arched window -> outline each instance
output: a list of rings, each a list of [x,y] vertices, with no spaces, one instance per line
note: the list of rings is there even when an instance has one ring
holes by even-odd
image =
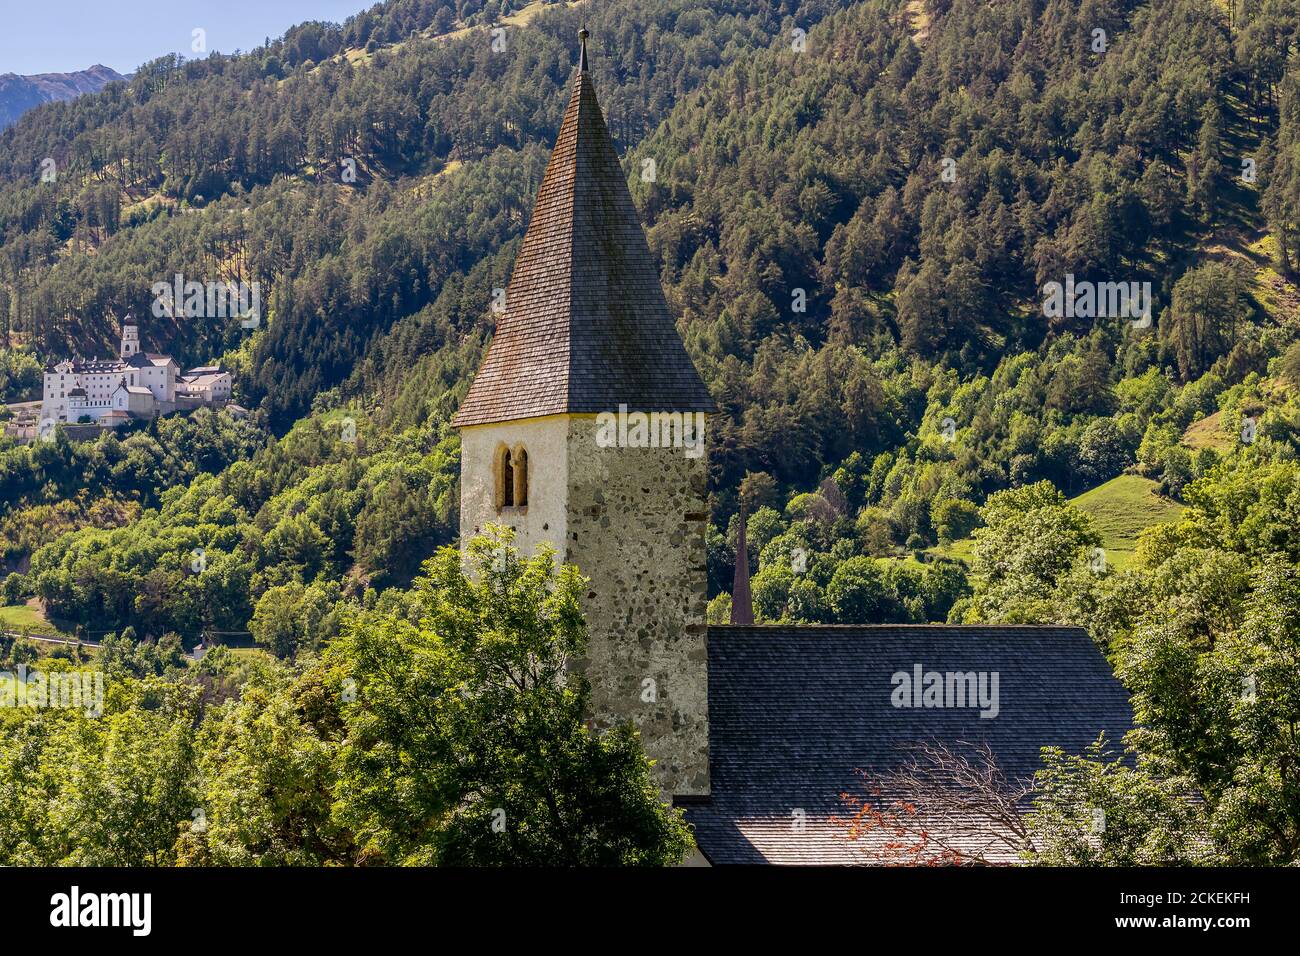
[[[502,481],[504,497],[503,507],[511,507],[515,505],[515,485],[514,470],[511,451],[506,450],[503,460],[503,470]]]
[[[528,502],[528,454],[522,445],[516,445],[513,450],[503,443],[497,447],[494,457],[495,504],[498,511],[508,508],[525,507]]]
[[[528,456],[525,448],[521,445],[516,445],[512,456],[513,478],[514,493],[513,498],[516,506],[523,507],[528,504]]]

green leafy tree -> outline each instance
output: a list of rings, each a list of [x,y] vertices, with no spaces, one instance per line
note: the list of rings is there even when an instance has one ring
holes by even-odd
[[[269,588],[258,601],[249,627],[256,642],[281,657],[291,658],[299,648],[317,648],[337,634],[339,589],[336,583],[322,581],[309,586],[296,582]]]
[[[974,530],[979,520],[979,510],[977,505],[968,500],[947,498],[937,503],[932,509],[931,520],[941,543],[948,544],[966,537]]]
[[[795,582],[795,576],[788,560],[776,560],[764,565],[751,579],[751,592],[756,619],[763,622],[775,622],[785,619],[789,610],[790,595]]]
[[[1173,349],[1183,380],[1190,380],[1207,371],[1214,360],[1226,353],[1234,341],[1248,309],[1243,280],[1239,272],[1231,266],[1220,262],[1209,262],[1185,273],[1174,286],[1171,304],[1161,322],[1162,333]]]
[[[196,689],[153,678],[108,686],[103,715],[96,716],[80,709],[47,709],[18,713],[0,738],[0,769],[6,782],[0,789],[0,860],[11,865],[156,866],[174,863],[177,835],[194,820],[193,811],[199,806],[194,790],[194,727],[197,717]]]
[[[1092,549],[1099,547],[1102,542],[1089,517],[1070,505],[1062,494],[1048,481],[992,494],[980,512],[984,527],[974,530],[973,599],[965,614],[967,622],[1018,623],[1057,623],[1067,603],[1061,590],[1070,590],[1090,580],[1072,573],[1087,565]]]
[[[357,857],[350,833],[333,819],[334,789],[338,776],[336,754],[342,723],[338,715],[339,687],[327,687],[319,667],[293,682],[280,675],[247,683],[238,699],[229,700],[206,720],[199,736],[197,800],[202,812],[202,826],[185,829],[178,844],[178,861],[185,865],[239,866],[243,865],[310,866],[352,863]]]
[[[826,590],[827,599],[837,623],[848,624],[878,623],[889,599],[888,590],[877,562],[870,558],[858,555],[845,561],[836,569]]]
[[[510,545],[510,532],[498,528],[499,539],[475,538],[467,548],[468,572],[457,549],[445,548],[426,564],[403,613],[366,613],[347,625],[325,655],[331,672],[356,682],[355,700],[342,708],[348,725],[335,792],[340,818],[356,832],[363,858],[392,863],[579,865],[676,863],[692,844],[679,814],[660,800],[634,728],[624,724],[599,733],[587,727],[588,691],[585,680],[570,667],[583,653],[587,636],[578,604],[583,582],[574,567],[556,567],[549,550],[525,561]]]
[[[1246,605],[1240,630],[1202,629],[1184,614],[1166,612],[1166,622],[1139,628],[1123,652],[1120,674],[1132,690],[1136,719],[1143,728],[1134,738],[1157,767],[1172,775],[1186,776],[1204,796],[1215,841],[1232,860],[1245,864],[1292,864],[1300,854],[1300,748],[1295,729],[1300,723],[1300,673],[1293,664],[1300,652],[1300,571],[1293,566],[1271,561],[1266,564]]]
[[[1043,768],[1035,774],[1032,810],[1025,819],[1030,845],[1025,858],[1034,864],[1060,866],[1143,866],[1204,865],[1217,862],[1203,809],[1192,797],[1194,790],[1186,779],[1156,777],[1106,750],[1104,739],[1099,739],[1082,755],[1070,755],[1055,747],[1045,748]]]

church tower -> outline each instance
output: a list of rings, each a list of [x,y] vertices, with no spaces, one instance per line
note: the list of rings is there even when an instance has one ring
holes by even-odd
[[[592,718],[598,728],[629,719],[637,725],[664,793],[694,797],[709,794],[706,599],[707,466],[704,454],[704,417],[716,409],[676,330],[588,70],[585,29],[572,92],[508,289],[491,346],[453,423],[461,433],[461,541],[495,523],[512,526],[523,554],[545,541],[591,580],[583,599],[590,640],[587,658],[580,664],[592,686]]]
[[[138,328],[132,321],[131,317],[127,316],[122,327],[122,334],[120,352],[121,359],[126,360],[139,353],[139,343]]]

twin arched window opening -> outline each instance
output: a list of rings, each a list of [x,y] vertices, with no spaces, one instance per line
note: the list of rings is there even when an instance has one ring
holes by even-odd
[[[528,503],[528,455],[523,445],[517,445],[512,449],[502,443],[497,449],[495,466],[496,490],[496,506],[498,511],[507,508],[526,507]]]

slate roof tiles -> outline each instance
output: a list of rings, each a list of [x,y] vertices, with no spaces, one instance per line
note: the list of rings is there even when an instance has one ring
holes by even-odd
[[[712,863],[838,864],[880,862],[870,842],[851,841],[833,819],[850,816],[841,793],[867,794],[859,769],[871,777],[899,766],[916,743],[939,741],[963,752],[987,741],[1007,777],[1027,777],[1041,766],[1040,749],[1051,744],[1079,754],[1103,731],[1114,746],[1133,725],[1128,695],[1084,629],[1056,627],[964,627],[928,626],[722,626],[708,629],[711,797],[707,803],[686,807],[700,849]],[[999,715],[982,719],[977,708],[895,708],[891,701],[894,672],[911,672],[917,663],[927,671],[999,673]],[[990,835],[985,827],[966,839],[988,842]],[[803,827],[795,826],[795,810],[803,812]]]
[[[620,404],[642,411],[716,411],[715,405],[686,352],[670,313],[616,152],[602,115],[584,54],[506,296],[505,308],[487,355],[452,423],[458,427],[554,414],[617,411]]]

